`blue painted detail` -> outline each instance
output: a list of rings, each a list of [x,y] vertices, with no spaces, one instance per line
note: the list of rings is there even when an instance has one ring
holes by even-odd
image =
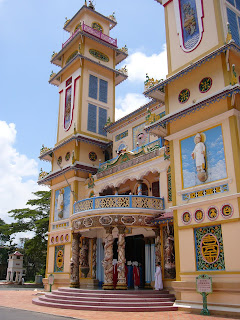
[[[89,97],[96,99],[97,99],[98,85],[98,78],[92,75],[90,75],[89,78]]]
[[[88,119],[87,130],[93,132],[97,133],[95,132],[97,131],[96,129],[97,113],[97,107],[94,105],[89,103],[88,106]]]
[[[104,129],[104,127],[107,121],[107,110],[100,107],[99,106],[99,110],[98,127],[98,133],[104,136],[107,136],[107,132]]]
[[[100,79],[99,80],[99,101],[106,103],[107,103],[107,99],[108,87],[108,82],[104,80]]]
[[[236,43],[236,44],[240,45],[239,34],[238,28],[237,17],[236,13],[231,10],[228,7],[227,10],[228,21],[230,25],[230,29],[231,31],[232,37]]]

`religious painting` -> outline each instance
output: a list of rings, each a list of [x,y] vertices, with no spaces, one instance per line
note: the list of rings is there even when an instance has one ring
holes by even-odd
[[[142,146],[148,143],[149,143],[149,134],[147,133],[146,132],[144,128],[145,128],[145,123],[143,123],[133,128],[133,149],[137,148],[138,147]]]
[[[181,140],[180,144],[181,148],[182,175],[183,179],[183,188],[187,188],[223,179],[227,177],[225,157],[222,130],[221,126],[217,126],[213,128],[200,132],[188,138]]]
[[[175,264],[175,259],[174,240],[174,229],[172,224],[170,225],[168,224],[167,226],[163,226],[162,230],[163,232],[163,242],[164,262],[164,279],[175,279],[176,275]]]
[[[198,228],[194,230],[195,244],[196,261],[196,265],[197,271],[218,270],[220,271],[225,269],[224,253],[223,244],[221,225],[214,226],[210,226]]]
[[[55,246],[55,255],[54,268],[54,272],[63,272],[64,270],[64,245],[60,245],[62,246]]]
[[[55,191],[55,202],[54,221],[56,221],[61,220],[69,218],[70,212],[70,193],[71,195],[70,187],[68,186],[64,188],[62,188],[60,189]]]
[[[189,52],[193,50],[197,47],[200,42],[202,38],[203,28],[203,20],[202,22],[203,14],[203,9],[202,0],[174,0],[174,6],[176,18],[177,27],[177,31],[179,35],[180,45],[185,52]]]
[[[73,106],[72,91],[72,78],[69,78],[66,82],[65,97],[64,114],[64,129],[67,130],[70,128],[72,121]]]

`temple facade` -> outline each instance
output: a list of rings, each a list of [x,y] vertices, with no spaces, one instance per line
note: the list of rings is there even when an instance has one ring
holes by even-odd
[[[127,47],[118,48],[117,40],[110,37],[109,32],[117,23],[114,14],[107,17],[97,12],[91,2],[85,5],[69,20],[65,22],[64,29],[71,35],[58,53],[53,53],[51,62],[60,67],[60,72],[51,74],[49,82],[59,88],[59,105],[57,142],[53,148],[41,147],[40,159],[52,162],[51,173],[40,172],[39,183],[49,185],[52,191],[48,243],[47,266],[44,282],[48,290],[47,277],[53,273],[55,278],[54,287],[63,286],[111,289],[148,288],[154,287],[154,276],[156,263],[161,262],[164,287],[176,295],[178,305],[192,305],[201,303],[201,295],[196,292],[196,277],[203,273],[212,277],[213,292],[208,298],[211,304],[240,305],[240,258],[235,252],[240,235],[239,198],[240,193],[239,98],[239,38],[240,0],[158,0],[159,4],[164,6],[168,63],[168,74],[166,80],[158,80],[146,77],[144,95],[150,98],[150,102],[115,122],[115,87],[127,78],[127,68],[115,69],[128,55]]]

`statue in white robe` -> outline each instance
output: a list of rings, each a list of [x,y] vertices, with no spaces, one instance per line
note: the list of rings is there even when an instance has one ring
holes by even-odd
[[[161,290],[163,289],[163,285],[162,276],[161,265],[159,261],[158,264],[156,268],[155,277],[155,290]]]

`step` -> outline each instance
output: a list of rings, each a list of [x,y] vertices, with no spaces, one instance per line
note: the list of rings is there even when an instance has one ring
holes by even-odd
[[[99,305],[97,306],[87,305],[83,305],[67,304],[63,304],[58,302],[52,303],[53,302],[42,301],[38,298],[32,299],[32,303],[35,304],[48,307],[60,308],[67,309],[81,310],[96,311],[105,311],[126,312],[141,312],[172,311],[176,311],[178,307],[170,306],[142,306],[138,307],[134,306],[130,307],[131,306],[103,306]]]
[[[130,302],[125,302],[124,301],[124,306],[129,307],[135,307],[150,306],[172,306],[174,302],[169,301],[163,302],[157,302],[147,301],[144,303],[141,301],[128,301]],[[104,301],[74,301],[74,306],[75,305],[82,305],[101,306],[122,306],[123,304],[121,301],[110,301],[112,302]],[[57,300],[46,297],[39,297],[39,300],[42,301],[53,303],[69,304],[73,304],[73,302],[61,299]]]
[[[45,296],[51,299],[54,299],[58,300],[58,299],[74,301],[103,301],[107,302],[116,301],[126,302],[131,301],[139,301],[139,298],[134,296],[135,297],[121,297],[121,298],[113,296],[111,297],[100,296],[94,297],[95,296],[81,297],[75,297],[71,296],[59,295],[52,293],[46,293]],[[150,301],[154,302],[175,301],[175,297],[174,296],[172,297],[153,297],[155,298],[149,297],[141,297],[141,302]]]
[[[89,289],[71,288],[63,287],[59,287],[58,290],[54,290],[53,293],[54,291],[61,292],[82,293],[86,293],[91,294],[91,293],[98,294],[113,294],[111,293],[122,295],[120,294],[125,294],[126,292],[130,294],[151,294],[155,295],[164,294],[169,294],[169,291],[165,290],[159,290],[161,291],[149,289],[143,290],[144,289],[139,289],[133,290],[135,289],[121,290],[105,290],[101,289],[93,290]]]

